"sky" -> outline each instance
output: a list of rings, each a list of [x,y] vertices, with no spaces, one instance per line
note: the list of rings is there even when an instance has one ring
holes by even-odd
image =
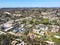
[[[0,8],[9,7],[60,7],[60,0],[0,0]]]

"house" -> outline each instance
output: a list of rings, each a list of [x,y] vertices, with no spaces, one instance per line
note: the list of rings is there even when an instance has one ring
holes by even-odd
[[[13,28],[13,22],[15,21],[12,20],[10,21],[9,21],[6,23],[2,24],[1,29],[4,29],[2,30],[7,31]]]
[[[23,41],[20,43],[16,45],[25,45],[25,42]]]
[[[30,24],[29,23],[26,27],[27,27],[29,28],[33,26]]]
[[[24,28],[16,28],[12,31],[15,33],[17,32],[24,33],[25,29],[24,31]]]
[[[23,28],[25,25],[26,24],[21,24],[19,25]]]
[[[18,44],[15,45],[26,45],[28,44],[23,41],[21,39]]]
[[[40,25],[36,25],[36,29],[37,28],[41,30],[48,30],[48,27],[47,26],[43,24],[38,24]]]
[[[51,41],[44,41],[45,45],[55,45],[55,43]]]
[[[28,35],[27,36],[32,39],[36,38],[35,37],[33,33],[28,33]]]
[[[54,35],[55,38],[60,39],[60,36]]]
[[[33,29],[33,32],[39,34],[40,34],[41,30],[35,29]]]
[[[12,26],[13,24],[13,20],[9,21],[3,24],[3,26],[7,28]]]
[[[0,35],[3,34],[7,34],[4,32],[0,31]]]
[[[13,14],[13,16],[21,16],[21,12],[19,11],[15,11]]]
[[[16,29],[12,30],[14,33],[18,32],[20,30],[18,28],[14,28]]]
[[[14,14],[12,15],[14,16],[21,16],[21,14],[16,13]]]
[[[19,42],[15,40],[11,42],[11,45],[16,45],[17,42]]]
[[[49,16],[45,16],[47,15],[43,16],[43,18],[45,18],[49,19],[51,17]]]
[[[59,26],[57,25],[51,25],[51,30],[50,28],[51,32],[58,32],[59,30]]]
[[[24,33],[25,29],[23,28],[19,28],[19,32],[22,33]]]
[[[48,12],[41,12],[42,15],[48,15]]]
[[[11,14],[10,12],[4,12],[4,14],[12,15]]]
[[[43,31],[41,31],[40,34],[43,35],[46,33]]]
[[[4,32],[5,31],[7,31],[13,28],[14,27],[8,27],[10,28],[5,28]]]
[[[39,34],[40,35],[44,35],[45,32],[41,30],[37,29],[33,29],[33,33]]]

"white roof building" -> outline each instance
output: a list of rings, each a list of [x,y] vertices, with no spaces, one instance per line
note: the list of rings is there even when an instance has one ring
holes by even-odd
[[[9,21],[8,22],[3,24],[4,30],[5,31],[7,31],[13,28],[13,20]]]
[[[14,21],[12,19],[11,21],[7,21],[9,22],[3,24],[5,28],[6,27],[11,27],[12,26]]]
[[[36,29],[33,29],[33,32],[39,34],[40,34],[40,30]]]
[[[48,30],[48,27],[47,26],[43,24],[40,24],[35,27],[38,28],[41,30]]]
[[[59,26],[57,25],[51,25],[51,30],[50,28],[51,32],[58,32],[59,30]]]
[[[0,31],[0,35],[3,34],[7,34],[4,32]]]
[[[8,14],[11,15],[11,13],[9,12],[4,12],[4,14]]]
[[[58,39],[60,38],[60,36],[55,35],[54,37]]]
[[[33,32],[37,34],[44,35],[45,32],[37,29],[33,29]]]
[[[45,45],[55,45],[54,42],[50,41],[43,41],[47,44]]]

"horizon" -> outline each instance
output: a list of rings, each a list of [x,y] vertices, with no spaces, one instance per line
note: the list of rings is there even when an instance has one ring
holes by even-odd
[[[60,8],[60,7],[1,7],[4,8]]]

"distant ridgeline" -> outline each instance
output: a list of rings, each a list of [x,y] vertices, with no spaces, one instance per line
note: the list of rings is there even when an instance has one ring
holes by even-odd
[[[39,15],[43,15],[41,16],[46,15],[53,15],[59,17],[60,17],[60,8],[1,8],[0,11],[0,15],[6,13],[10,13],[15,16],[22,16],[20,15],[24,16],[28,16],[33,15],[37,16],[37,14],[39,18]]]

